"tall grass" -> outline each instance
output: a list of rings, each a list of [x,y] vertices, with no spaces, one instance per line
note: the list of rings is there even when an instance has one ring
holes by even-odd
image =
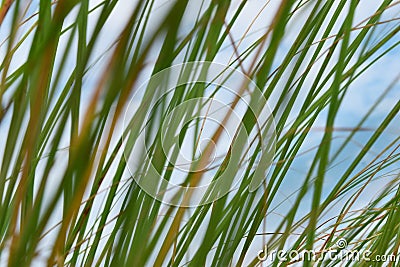
[[[260,5],[258,0],[246,1],[168,1],[164,4],[153,0],[132,2],[133,9],[121,8],[121,1],[115,0],[94,2],[86,0],[31,1],[3,0],[0,13],[1,40],[0,125],[1,132],[0,199],[0,265],[9,266],[240,266],[281,265],[328,266],[332,265],[379,266],[385,262],[325,260],[316,263],[310,260],[281,262],[277,259],[261,262],[258,253],[267,244],[269,250],[324,250],[338,247],[338,240],[347,241],[347,249],[371,250],[371,259],[378,255],[397,255],[400,244],[399,209],[399,132],[395,128],[400,106],[397,70],[387,68],[384,72],[393,74],[393,80],[387,80],[376,86],[375,95],[369,97],[370,106],[349,117],[342,109],[357,100],[353,92],[379,63],[397,56],[399,43],[398,2],[385,0],[369,5],[370,15],[360,13],[370,2],[351,0],[266,1]],[[147,177],[149,166],[153,166],[164,180],[179,177],[183,186],[198,186],[205,173],[190,170],[182,177],[177,167],[167,160],[177,152],[176,147],[167,152],[162,150],[162,121],[179,105],[192,99],[205,98],[204,107],[214,99],[223,99],[227,96],[221,93],[226,76],[203,69],[217,79],[220,87],[202,82],[181,86],[158,102],[164,81],[154,90],[145,86],[142,95],[137,93],[144,80],[172,66],[186,62],[219,62],[249,78],[253,87],[250,99],[267,99],[274,119],[275,153],[271,164],[264,164],[262,144],[255,142],[250,150],[240,146],[228,151],[208,173],[213,181],[226,172],[226,162],[240,156],[247,157],[235,171],[243,167],[234,189],[211,203],[205,201],[194,207],[187,207],[193,195],[176,193],[176,205],[163,204],[164,196],[154,197],[137,185]],[[205,120],[197,119],[185,125],[176,140],[193,148],[193,160]],[[132,171],[124,137],[133,145],[139,142],[138,131],[143,124],[149,127],[148,150],[134,155],[139,165]],[[192,105],[168,122],[177,128],[197,107]],[[248,111],[240,121],[251,134],[259,126]],[[262,185],[254,191],[248,189],[257,171],[257,163],[263,168]],[[213,153],[209,141],[198,161],[201,168]],[[222,129],[218,128],[208,132],[215,143],[223,144]],[[140,108],[132,113],[126,113],[132,98]],[[256,32],[251,26],[257,22],[264,26]],[[249,12],[256,3],[263,9]],[[272,124],[263,124],[259,130],[265,131]],[[140,120],[144,114],[151,114],[148,121]],[[158,104],[153,110],[147,105],[152,101]],[[246,20],[249,27],[239,31]],[[123,27],[114,25],[123,20]],[[228,105],[235,107],[235,98]]]

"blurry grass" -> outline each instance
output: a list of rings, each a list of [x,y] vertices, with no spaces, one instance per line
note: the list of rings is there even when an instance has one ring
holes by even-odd
[[[241,1],[235,5],[230,1],[202,1],[192,29],[186,29],[182,19],[189,9],[188,1],[171,1],[169,9],[155,26],[149,24],[150,15],[159,4],[154,1],[139,1],[121,31],[103,60],[100,73],[94,73],[90,85],[85,80],[101,54],[95,48],[104,41],[104,30],[119,1],[104,1],[95,6],[84,0],[32,1],[4,0],[0,14],[1,31],[9,36],[2,43],[0,98],[1,107],[0,120],[3,141],[0,171],[0,240],[1,262],[10,266],[29,266],[33,264],[83,266],[205,266],[258,266],[257,252],[266,242],[271,249],[325,249],[333,246],[338,239],[344,237],[352,248],[372,250],[373,255],[399,254],[399,188],[398,177],[399,139],[398,134],[383,147],[377,146],[398,114],[400,106],[399,100],[380,120],[364,141],[356,138],[370,118],[374,116],[375,109],[366,110],[359,123],[335,136],[339,126],[335,122],[343,102],[357,79],[398,46],[400,25],[397,17],[383,17],[400,3],[393,1],[382,1],[371,17],[360,22],[355,20],[356,9],[368,4],[361,1],[280,1],[276,10],[270,8],[271,24],[265,26],[258,39],[248,44],[250,30],[236,41],[230,31],[238,23],[243,11],[253,1]],[[180,208],[164,205],[150,197],[129,178],[118,124],[144,68],[151,66],[153,74],[177,63],[192,61],[214,61],[225,48],[232,50],[230,65],[249,76],[273,105],[273,113],[276,119],[277,151],[271,171],[264,185],[251,194],[246,187],[254,173],[247,171],[238,189],[214,203],[196,208]],[[389,176],[391,182],[383,185],[362,209],[355,206],[365,188],[379,176]],[[160,116],[184,100],[201,96],[205,88],[188,88],[180,95],[174,95],[170,107],[161,107]],[[289,193],[291,202],[278,221],[272,216],[280,191]],[[281,49],[289,29],[295,25],[297,13],[308,17],[293,35],[294,39],[282,56]],[[327,174],[358,140],[364,146],[346,159],[333,179]],[[306,146],[317,121],[324,119],[323,131],[314,150]],[[297,189],[287,188],[293,168],[298,168],[299,161],[303,172],[296,180],[302,185]],[[396,86],[398,77],[376,101],[373,107],[379,106]],[[158,166],[164,166],[166,158],[161,156],[153,158]],[[349,262],[351,266],[370,266],[365,262]],[[343,263],[326,261],[318,265],[339,265]],[[22,49],[28,49],[26,58],[19,58]],[[68,16],[75,17],[72,25],[66,22]],[[305,154],[311,165],[301,161]],[[158,152],[159,144],[155,143],[152,151]],[[259,235],[264,236],[262,242],[256,240]],[[305,261],[304,266],[317,264]],[[256,160],[257,152],[249,158]],[[266,11],[272,3],[266,2]],[[94,11],[99,15],[91,19]]]

